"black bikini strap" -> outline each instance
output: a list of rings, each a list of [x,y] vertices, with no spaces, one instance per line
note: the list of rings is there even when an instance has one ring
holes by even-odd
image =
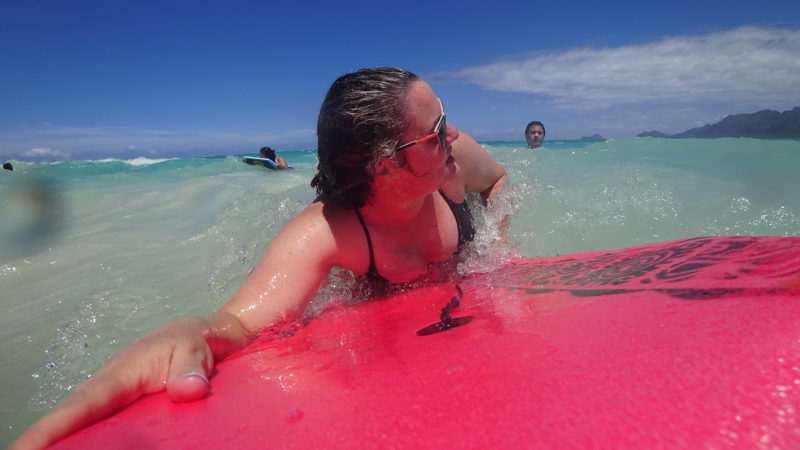
[[[373,248],[369,231],[363,218],[358,209],[355,209],[355,213],[361,224],[367,241],[370,260],[368,271],[368,273],[378,275],[377,269],[374,262],[374,255]]]

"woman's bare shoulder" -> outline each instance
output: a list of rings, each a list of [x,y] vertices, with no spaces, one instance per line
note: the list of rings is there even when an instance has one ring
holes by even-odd
[[[363,229],[357,218],[354,210],[341,207],[332,203],[321,201],[315,201],[310,204],[283,229],[280,234],[290,234],[281,238],[288,238],[296,245],[307,245],[320,246],[315,250],[321,250],[325,252],[332,265],[343,267],[356,272],[363,272],[369,264],[367,247]]]

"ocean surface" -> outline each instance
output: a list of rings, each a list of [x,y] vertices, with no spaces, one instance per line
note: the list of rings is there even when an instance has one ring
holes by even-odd
[[[317,163],[314,151],[281,152],[295,169],[279,172],[241,163],[241,155],[163,160],[141,159],[34,163],[13,161],[15,172],[0,171],[0,377],[0,443],[3,447],[120,348],[165,321],[183,315],[205,314],[217,308],[232,295],[277,231],[315,197],[309,183]],[[605,141],[546,141],[543,149],[529,150],[520,142],[485,142],[484,147],[509,170],[509,183],[496,213],[472,205],[479,227],[477,242],[458,272],[484,271],[502,264],[515,255],[538,257],[710,235],[759,235],[800,236],[800,140],[630,138]],[[511,213],[510,248],[492,244],[501,215]],[[326,301],[324,292],[315,304]]]

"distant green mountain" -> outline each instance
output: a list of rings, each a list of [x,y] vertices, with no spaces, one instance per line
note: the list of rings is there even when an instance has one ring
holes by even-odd
[[[653,131],[644,132],[637,135],[637,137],[651,137],[668,138],[673,136],[658,131],[656,130],[651,130]]]
[[[740,137],[763,138],[800,138],[800,107],[796,107],[791,110],[785,111],[781,113],[773,110],[763,110],[755,113],[730,115],[717,123],[691,129],[678,134],[670,135],[655,131],[640,133],[637,137],[701,138]]]

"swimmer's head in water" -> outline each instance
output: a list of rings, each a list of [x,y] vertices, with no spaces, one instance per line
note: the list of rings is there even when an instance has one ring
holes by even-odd
[[[271,159],[272,161],[276,160],[276,154],[274,150],[272,148],[268,147],[262,147],[260,150],[260,156],[263,158]]]
[[[525,131],[525,137],[528,144],[529,148],[535,148],[539,147],[542,143],[544,139],[546,133],[544,125],[538,121],[532,121],[526,126]]]
[[[382,157],[393,156],[400,139],[407,126],[405,97],[412,85],[420,79],[414,74],[398,68],[377,68],[361,70],[344,75],[336,80],[330,88],[321,107],[317,126],[319,170],[310,184],[316,188],[318,194],[334,201],[345,207],[356,208],[365,205],[369,194],[369,187],[375,176],[375,165]]]

